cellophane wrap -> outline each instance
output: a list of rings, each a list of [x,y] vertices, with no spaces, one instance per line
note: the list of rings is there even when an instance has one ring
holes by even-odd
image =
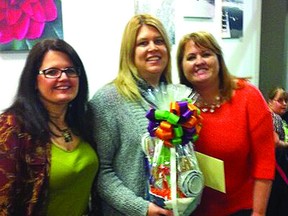
[[[149,179],[149,197],[150,201],[167,209],[172,209],[175,216],[183,216],[190,215],[195,209],[200,202],[203,188],[204,188],[204,178],[198,164],[194,149],[194,142],[198,139],[202,124],[202,120],[200,110],[194,105],[197,95],[192,89],[180,84],[176,85],[171,84],[167,85],[163,85],[149,92],[145,96],[146,100],[150,103],[151,108],[146,115],[149,121],[147,128],[148,132],[142,136],[142,147],[146,156],[147,168]]]

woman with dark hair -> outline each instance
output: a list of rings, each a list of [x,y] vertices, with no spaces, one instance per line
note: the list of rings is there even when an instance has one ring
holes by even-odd
[[[264,216],[270,192],[272,181],[274,177],[275,165],[273,126],[271,114],[264,98],[260,91],[245,79],[236,77],[230,74],[225,63],[221,48],[211,33],[202,32],[194,32],[183,36],[179,43],[177,53],[177,63],[180,80],[180,82],[192,88],[200,94],[196,104],[202,111],[201,115],[203,118],[200,138],[195,143],[195,149],[202,153],[221,160],[224,162],[225,183],[226,193],[223,193],[208,187],[204,188],[200,204],[193,215],[209,216],[213,215],[222,216],[232,215],[243,216],[249,216],[253,215]]]
[[[97,171],[98,165],[97,155],[91,146],[91,141],[86,131],[85,116],[88,94],[88,84],[85,70],[80,58],[74,49],[65,41],[58,39],[47,39],[37,43],[30,51],[20,78],[18,90],[13,104],[0,115],[0,215],[82,215],[87,212],[91,187]]]

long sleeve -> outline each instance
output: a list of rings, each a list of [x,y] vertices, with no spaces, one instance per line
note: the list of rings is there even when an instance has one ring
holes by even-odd
[[[28,133],[23,131],[20,132],[14,116],[5,114],[1,114],[0,117],[0,215],[36,215],[43,215],[47,200],[48,185],[50,162],[50,148],[47,143],[43,144],[33,141]]]
[[[0,215],[7,215],[11,212],[16,208],[16,201],[12,195],[16,193],[16,177],[17,171],[19,167],[19,160],[16,159],[19,158],[19,151],[18,140],[17,136],[13,132],[13,126],[8,123],[9,119],[5,116],[2,115],[0,118]]]
[[[248,90],[246,95],[247,105],[247,112],[249,127],[249,132],[251,147],[251,162],[252,174],[254,178],[267,179],[271,180],[274,178],[275,168],[275,147],[273,131],[273,122],[271,114],[265,100],[257,89],[252,86]]]
[[[107,86],[97,92],[89,103],[89,117],[93,124],[93,134],[97,147],[96,147],[100,162],[100,167],[96,184],[97,191],[102,200],[102,209],[104,215],[146,215],[149,202],[144,199],[146,182],[145,178],[144,157],[140,144],[141,140],[141,135],[145,132],[146,128],[145,111],[139,103],[128,102],[119,96],[114,86]]]

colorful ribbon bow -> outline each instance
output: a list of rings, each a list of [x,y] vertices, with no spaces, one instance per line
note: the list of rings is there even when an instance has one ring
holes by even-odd
[[[194,142],[198,139],[199,135],[202,125],[202,118],[200,115],[200,109],[193,105],[189,99],[184,99],[183,101],[170,102],[170,111],[166,110],[161,110],[152,108],[147,112],[146,116],[149,120],[148,131],[151,137],[157,137],[164,141],[164,145],[168,147],[173,147],[178,144],[185,144],[189,142],[189,141]]]

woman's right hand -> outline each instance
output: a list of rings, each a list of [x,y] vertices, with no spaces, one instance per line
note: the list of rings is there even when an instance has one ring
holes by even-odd
[[[160,207],[155,204],[150,202],[149,204],[149,208],[147,214],[147,216],[173,216],[173,212],[172,210],[168,210]]]

